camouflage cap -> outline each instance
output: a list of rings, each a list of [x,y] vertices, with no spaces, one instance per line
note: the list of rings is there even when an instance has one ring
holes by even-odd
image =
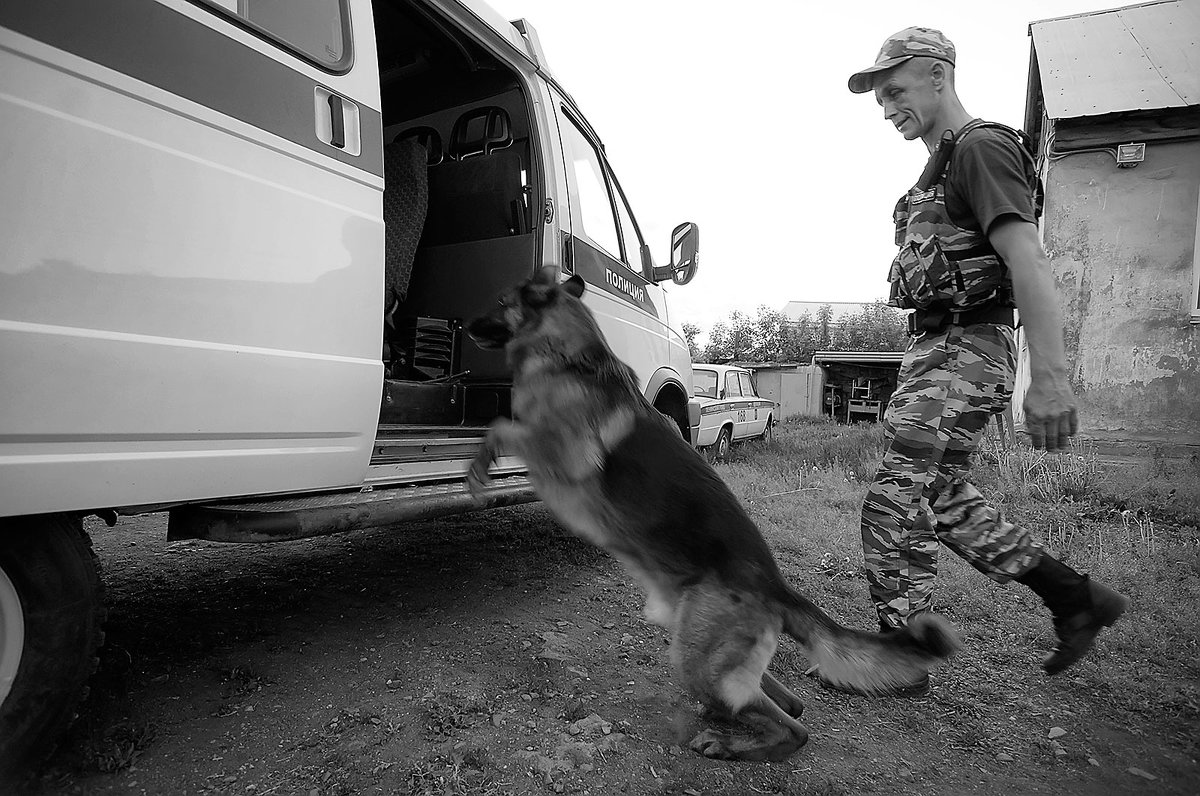
[[[955,61],[955,49],[952,43],[938,30],[923,27],[909,27],[894,34],[887,39],[880,50],[874,65],[852,75],[848,83],[850,91],[854,93],[865,93],[872,90],[874,74],[890,69],[901,64],[914,57],[930,57],[945,61],[953,65]]]

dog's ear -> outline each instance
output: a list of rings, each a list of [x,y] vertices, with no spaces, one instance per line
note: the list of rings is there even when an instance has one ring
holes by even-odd
[[[569,294],[579,299],[585,291],[586,285],[585,281],[577,274],[570,277],[567,281],[562,284],[562,288]]]
[[[544,266],[537,271],[533,277],[521,286],[520,293],[522,303],[533,308],[544,307],[551,299],[555,290],[559,287],[558,277],[559,271],[555,266]]]
[[[547,305],[557,287],[556,283],[546,284],[534,278],[520,287],[521,303],[531,308],[540,308]]]

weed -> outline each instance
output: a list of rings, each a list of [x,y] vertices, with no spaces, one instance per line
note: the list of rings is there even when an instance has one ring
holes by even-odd
[[[494,796],[509,792],[510,783],[500,780],[483,770],[486,760],[486,752],[481,749],[414,762],[409,768],[404,779],[412,796]]]
[[[140,755],[154,740],[156,732],[152,725],[133,723],[122,723],[108,729],[99,741],[92,742],[85,753],[85,767],[104,773],[114,773],[130,768]]]
[[[856,561],[853,557],[845,556],[840,557],[825,551],[821,556],[816,571],[825,576],[831,581],[840,579],[847,580],[862,577],[862,565],[860,561]]]
[[[356,727],[369,725],[374,726],[382,726],[382,720],[376,715],[356,709],[342,709],[337,716],[328,723],[323,729],[323,733],[326,738],[335,737]]]
[[[458,731],[473,726],[481,716],[490,716],[494,711],[494,705],[484,696],[466,696],[449,693],[435,693],[427,696],[424,702],[427,720],[426,735],[431,740],[443,740],[452,736]]]
[[[261,690],[268,682],[265,677],[259,674],[251,666],[235,666],[228,669],[220,670],[223,697],[227,699],[235,699],[242,698]]]

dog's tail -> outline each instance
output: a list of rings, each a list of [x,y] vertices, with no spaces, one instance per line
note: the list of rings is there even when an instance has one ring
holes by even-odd
[[[795,590],[789,588],[784,604],[784,630],[802,645],[811,664],[817,667],[821,680],[841,690],[870,695],[890,693],[918,684],[932,668],[952,655],[959,647],[958,635],[947,621],[934,615],[921,615],[913,618],[906,628],[888,633],[867,633],[843,627]]]

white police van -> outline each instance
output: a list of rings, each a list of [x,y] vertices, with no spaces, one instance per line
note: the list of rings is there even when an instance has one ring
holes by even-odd
[[[473,508],[460,480],[488,422],[509,412],[510,376],[502,355],[464,343],[463,323],[490,305],[499,291],[549,263],[590,282],[587,298],[616,352],[635,368],[646,396],[694,442],[699,421],[686,342],[670,325],[663,284],[689,282],[696,267],[698,229],[682,223],[672,236],[670,265],[656,266],[595,131],[549,73],[534,29],[469,0],[16,0],[0,4],[0,474],[0,768],[9,773],[64,725],[87,675],[99,635],[98,580],[80,517],[170,511],[169,537],[243,541],[285,540]],[[485,502],[495,505],[533,499],[520,461],[505,456]]]

